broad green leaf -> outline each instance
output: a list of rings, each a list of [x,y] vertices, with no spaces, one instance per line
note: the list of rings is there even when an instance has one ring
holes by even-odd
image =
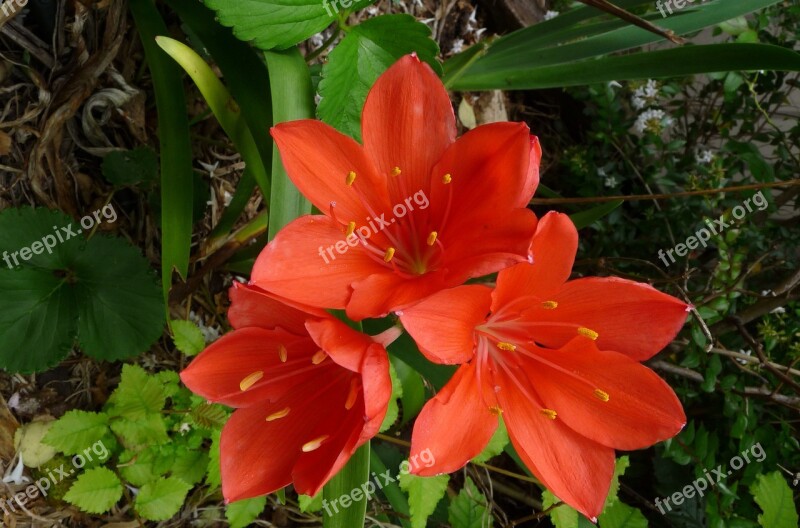
[[[174,462],[170,470],[172,476],[179,478],[188,484],[192,485],[196,484],[202,480],[206,473],[206,469],[209,462],[209,455],[203,450],[182,448],[177,450],[175,455]]]
[[[403,388],[394,366],[392,362],[390,362],[389,367],[392,386],[392,392],[386,414],[380,428],[379,432],[383,432],[389,429],[394,424],[398,417],[399,413],[399,408],[397,400],[403,396]]]
[[[397,375],[400,380],[402,387],[402,395],[401,399],[402,409],[402,415],[401,424],[406,424],[413,420],[421,410],[425,402],[426,395],[424,382],[422,376],[407,364],[396,357],[391,357],[391,361]]]
[[[473,459],[474,462],[485,462],[503,452],[504,448],[509,443],[509,439],[506,428],[502,419],[500,418],[498,426],[487,445],[480,454]]]
[[[578,230],[579,230],[592,224],[598,220],[609,214],[623,203],[623,200],[615,200],[594,207],[587,210],[569,215]]]
[[[169,470],[173,460],[171,451],[162,451],[158,445],[152,445],[139,452],[129,451],[124,451],[119,457],[118,469],[122,477],[129,483],[135,486],[141,486],[154,481],[166,474]]]
[[[470,477],[467,477],[464,486],[457,496],[451,502],[448,511],[448,520],[453,528],[492,528],[494,524],[494,520],[485,495],[481,493]]]
[[[150,414],[156,414],[161,412],[165,405],[166,397],[161,381],[155,376],[149,375],[138,365],[125,364],[122,370],[121,381],[108,400],[107,409],[110,415],[123,417],[132,420],[141,419]]]
[[[399,477],[399,483],[401,488],[408,493],[409,499],[409,505],[412,528],[425,528],[427,525],[427,519],[434,511],[438,503],[444,495],[449,481],[449,475],[441,475],[433,477],[421,477],[407,473],[401,473]]]
[[[216,11],[220,22],[225,26],[232,27],[235,35],[240,39],[246,41],[253,41],[256,46],[263,50],[286,49],[323,30],[347,10],[351,11],[368,6],[376,0],[203,0],[206,5]]]
[[[205,347],[205,339],[202,332],[198,326],[190,321],[182,320],[172,320],[170,326],[173,336],[173,340],[177,349],[187,356],[193,356],[202,351]]]
[[[776,471],[771,473],[758,475],[755,482],[750,486],[750,491],[763,513],[758,516],[758,523],[764,528],[794,528],[798,526],[798,515],[797,508],[793,500],[793,492],[780,472]]]
[[[337,512],[333,507],[323,515],[323,528],[348,528],[364,526],[366,511],[367,501],[362,492],[361,500],[352,500],[352,491],[358,489],[369,480],[370,462],[370,441],[356,450],[356,451],[341,471],[326,484],[323,489],[323,499],[329,503],[340,500],[344,496],[348,496],[351,500],[351,504],[347,507],[340,507]]]
[[[158,175],[158,158],[155,152],[147,146],[141,146],[134,149],[125,151],[114,151],[107,154],[103,159],[101,170],[106,180],[118,187],[133,186],[140,184],[150,185],[156,182]]]
[[[222,427],[228,418],[228,413],[224,407],[218,404],[208,403],[204,402],[191,409],[190,417],[200,426],[205,428]]]
[[[599,518],[599,524],[600,528],[647,528],[648,524],[647,520],[639,510],[628,505],[620,501],[616,501],[611,505],[606,508]]]
[[[82,452],[104,437],[109,431],[108,423],[109,419],[105,413],[95,413],[78,410],[71,410],[54,422],[43,439],[45,443],[66,454],[71,455],[77,454]]]
[[[152,483],[146,484],[140,489],[135,501],[135,509],[143,519],[154,521],[162,521],[173,517],[180,509],[188,492],[192,486],[175,477],[160,479]]]
[[[104,467],[98,467],[87,471],[79,476],[64,497],[65,501],[78,507],[84,512],[98,514],[108,511],[121,499],[123,491],[122,483],[112,471]]]
[[[604,507],[604,511],[618,501],[619,485],[620,487],[619,478],[624,474],[630,463],[628,456],[621,456],[615,462],[615,467],[611,483]]]
[[[578,523],[579,513],[567,504],[563,503],[548,512],[550,520],[556,528],[578,528]],[[561,501],[548,490],[544,490],[542,494],[542,507],[546,510]]]
[[[244,528],[250,525],[263,511],[266,505],[266,496],[241,500],[231,503],[226,506],[225,514],[231,528]]]
[[[119,438],[123,446],[129,449],[137,449],[149,445],[159,443],[165,443],[169,440],[167,434],[166,425],[163,418],[160,414],[152,414],[139,419],[134,420],[123,418],[114,420],[111,424],[111,428]]]
[[[302,494],[298,496],[299,507],[302,512],[318,512],[322,510],[323,504],[323,497],[321,493],[319,493],[313,497],[306,495],[302,495]]]
[[[439,51],[438,46],[431,36],[430,28],[409,15],[398,14],[381,16],[369,19],[351,29],[343,40],[330,54],[327,63],[323,66],[319,92],[322,98],[318,108],[318,115],[323,121],[357,140],[361,140],[361,112],[369,90],[383,72],[401,57],[415,51],[420,59],[431,65],[437,72],[441,73],[441,65],[435,60]]]
[[[206,476],[206,483],[213,489],[221,487],[220,462],[220,430],[215,430],[211,436],[212,443],[209,449],[209,459]]]

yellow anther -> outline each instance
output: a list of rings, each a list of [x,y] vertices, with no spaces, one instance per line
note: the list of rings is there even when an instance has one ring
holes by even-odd
[[[509,351],[513,351],[516,349],[516,345],[506,342],[497,342],[497,347],[502,350]]]
[[[352,221],[348,223],[348,225],[345,237],[348,238],[354,233],[356,226],[356,221]]]
[[[250,374],[240,381],[240,391],[246,391],[262,378],[264,374],[263,371],[257,371]]]
[[[290,407],[287,407],[283,409],[274,413],[273,413],[266,417],[266,421],[269,422],[282,418],[288,415],[290,411]]]
[[[551,409],[541,409],[541,413],[546,416],[551,420],[555,420],[557,416],[557,412]]]
[[[610,397],[609,394],[604,391],[599,389],[595,389],[594,392],[594,396],[600,400],[604,402],[608,402]]]
[[[387,264],[389,262],[393,259],[395,252],[395,248],[391,247],[389,247],[386,251],[384,256],[384,260]]]
[[[352,186],[356,178],[356,174],[354,171],[350,171],[347,176],[346,179],[346,183],[348,186]]]
[[[495,416],[499,417],[501,416],[503,412],[502,408],[498,405],[489,408],[490,413]]]
[[[302,452],[309,452],[313,451],[317,449],[321,446],[323,442],[329,438],[329,435],[323,435],[319,437],[306,443],[302,447]]]
[[[553,309],[557,308],[558,304],[558,302],[554,301],[545,301],[543,302],[542,303],[542,307],[545,309]]]
[[[577,329],[577,333],[592,340],[596,340],[599,336],[599,334],[593,330],[583,327],[581,327]]]
[[[288,352],[285,346],[281,344],[278,349],[278,353],[280,361],[284,363],[287,361],[288,357]]]
[[[437,231],[432,231],[429,235],[427,239],[427,245],[432,246],[434,245],[437,239],[438,235]]]
[[[345,409],[350,410],[356,403],[359,392],[359,379],[354,377],[351,381],[349,393],[347,399],[345,403]]]
[[[326,352],[322,350],[318,350],[312,357],[311,360],[314,365],[317,365],[323,362],[328,356]]]
[[[452,180],[452,178],[451,174],[447,173],[442,178],[442,182],[445,184],[450,184]]]
[[[392,176],[396,176],[400,175],[402,171],[401,170],[399,167],[394,167],[391,172]]]

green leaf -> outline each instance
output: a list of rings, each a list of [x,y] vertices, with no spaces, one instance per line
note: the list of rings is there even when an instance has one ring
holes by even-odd
[[[412,528],[425,528],[427,525],[427,519],[434,511],[438,503],[444,495],[449,481],[449,475],[441,475],[433,477],[421,477],[407,473],[401,473],[399,477],[399,483],[401,488],[409,494],[409,505]]]
[[[398,515],[398,521],[403,528],[407,528],[411,525],[408,520],[409,512],[408,501],[396,482],[392,481],[387,483],[383,482],[381,490],[388,500],[394,510]],[[377,475],[384,475],[387,470],[386,466],[374,447],[370,450],[370,464],[372,472]]]
[[[286,49],[323,30],[335,20],[343,5],[348,5],[350,11],[369,6],[374,0],[271,0],[203,0],[206,5],[216,11],[220,22],[225,26],[232,27],[235,35],[240,39],[246,41],[253,41],[256,46],[263,50]]]
[[[485,462],[503,452],[504,448],[509,443],[509,439],[506,428],[502,419],[500,419],[499,422],[498,427],[492,436],[489,442],[482,452],[473,459],[474,462]]]
[[[209,449],[209,459],[206,477],[206,483],[213,489],[221,487],[220,460],[220,440],[221,430],[215,430],[211,436],[212,443]]]
[[[323,505],[323,494],[317,492],[317,495],[313,497],[306,495],[302,494],[298,496],[299,507],[302,512],[318,512],[322,509]]]
[[[764,528],[794,528],[798,526],[798,515],[792,491],[788,484],[780,472],[776,471],[771,473],[758,475],[755,482],[750,486],[750,492],[764,513],[758,516],[758,523]]]
[[[177,349],[187,356],[193,356],[202,351],[205,347],[205,339],[202,332],[198,326],[190,321],[182,320],[171,320],[170,326],[173,336],[173,340]]]
[[[391,357],[391,362],[400,381],[402,386],[402,395],[401,399],[402,409],[402,417],[401,424],[407,424],[416,417],[425,403],[425,397],[426,395],[424,382],[422,376],[407,364],[403,361],[396,357]]]
[[[111,424],[111,428],[118,437],[123,446],[129,449],[136,449],[153,444],[165,443],[169,441],[167,434],[166,425],[163,418],[160,414],[152,414],[139,419],[133,420],[123,418],[115,420]]]
[[[485,496],[478,489],[471,478],[467,477],[464,486],[457,496],[452,500],[448,510],[448,520],[453,528],[492,528],[494,520],[488,507],[488,502]]]
[[[191,486],[180,479],[173,477],[159,479],[152,483],[142,486],[135,500],[135,509],[143,519],[154,521],[162,521],[173,517],[180,509]]]
[[[409,15],[398,14],[381,16],[369,19],[350,30],[342,41],[329,55],[329,59],[323,67],[319,91],[322,98],[318,108],[318,115],[323,121],[357,140],[361,138],[360,120],[361,112],[369,90],[383,72],[401,57],[415,51],[420,59],[430,64],[440,74],[442,66],[435,60],[439,51],[438,46],[431,36],[430,28]]]
[[[577,528],[579,515],[577,511],[565,503],[563,503],[547,512],[555,528]],[[560,502],[558,498],[548,490],[544,490],[542,494],[542,505],[545,510]]]
[[[71,410],[53,423],[42,441],[47,444],[66,454],[71,455],[82,453],[84,449],[89,448],[96,442],[102,439],[109,431],[107,414],[95,413],[78,410]]]
[[[188,484],[192,485],[196,484],[202,480],[206,473],[206,469],[209,462],[209,456],[205,451],[183,448],[177,450],[172,467],[170,469],[172,476],[179,478]]]
[[[331,503],[335,500],[339,500],[344,496],[348,496],[352,499],[351,493],[369,480],[370,460],[370,442],[367,442],[356,451],[341,471],[326,484],[323,489],[323,499]],[[327,510],[323,517],[323,528],[350,528],[364,526],[366,512],[367,500],[362,494],[361,500],[351,502],[350,506],[341,508],[328,514]]]
[[[84,512],[98,514],[103,513],[111,509],[122,497],[123,489],[122,484],[116,475],[106,467],[98,467],[87,471],[80,475],[64,497],[65,501],[78,507]]]
[[[218,404],[209,403],[203,402],[192,409],[190,415],[195,422],[200,426],[205,428],[222,427],[227,420],[228,416],[228,413],[224,407]]]
[[[233,502],[227,505],[225,513],[227,519],[230,524],[230,528],[244,528],[250,525],[263,511],[266,505],[266,496],[262,496]]]
[[[619,482],[619,478],[623,475],[630,464],[629,457],[627,456],[621,456],[615,462],[615,467],[611,483],[604,507],[606,509],[615,504],[618,500],[618,494],[620,485]]]
[[[620,501],[616,501],[610,506],[606,508],[599,518],[599,522],[600,528],[648,528],[648,521],[640,511]]]
[[[389,429],[394,424],[398,417],[399,413],[399,407],[397,401],[403,394],[403,387],[398,377],[394,366],[392,362],[390,362],[390,375],[392,386],[392,392],[386,414],[380,428],[379,432],[383,432]]]
[[[101,170],[104,177],[111,183],[118,187],[133,186],[140,184],[150,185],[158,179],[158,158],[155,152],[147,146],[141,146],[134,149],[125,151],[114,151],[107,154],[103,159]]]
[[[587,210],[572,214],[570,217],[578,230],[587,227],[610,213],[617,208],[623,203],[623,200],[615,200],[597,206]]]
[[[147,374],[142,368],[137,365],[127,364],[123,366],[120,385],[114,390],[107,403],[107,408],[110,416],[119,416],[132,420],[144,419],[147,415],[160,413],[164,407],[166,399],[166,395],[158,378]]]
[[[172,451],[163,450],[157,445],[152,445],[139,452],[129,451],[124,451],[119,457],[119,461],[118,468],[121,475],[127,482],[135,486],[141,486],[154,481],[166,474],[172,464]]]

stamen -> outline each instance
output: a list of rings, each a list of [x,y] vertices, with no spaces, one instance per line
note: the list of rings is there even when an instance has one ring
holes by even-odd
[[[429,235],[427,239],[427,244],[428,246],[432,246],[436,243],[438,235],[437,231],[432,231]]]
[[[393,259],[396,249],[392,247],[389,247],[386,251],[384,255],[384,260],[387,264],[388,263]]]
[[[278,349],[278,353],[280,361],[284,363],[287,361],[288,357],[288,352],[285,346],[281,344]]]
[[[396,176],[400,175],[402,171],[401,170],[399,167],[394,167],[391,172],[392,176]]]
[[[348,223],[348,226],[346,231],[345,238],[349,238],[354,233],[356,226],[356,221],[352,221]]]
[[[509,351],[515,351],[516,349],[516,345],[506,342],[497,342],[497,347],[502,350]]]
[[[595,389],[594,392],[595,397],[604,402],[608,402],[610,398],[609,394],[604,391],[599,389]]]
[[[359,392],[359,379],[354,377],[351,381],[349,393],[347,399],[345,403],[345,409],[350,410],[356,403]]]
[[[308,453],[306,452],[311,452],[319,448],[323,443],[323,442],[329,438],[329,435],[323,435],[308,442],[302,446],[302,451]]]
[[[290,411],[290,407],[287,407],[283,409],[274,413],[273,413],[266,417],[266,421],[269,422],[282,418],[288,415]]]
[[[581,327],[577,329],[577,333],[592,340],[596,340],[599,336],[599,334],[593,330],[583,327]]]
[[[557,308],[558,304],[558,302],[554,301],[545,301],[543,302],[542,303],[542,307],[545,309],[553,309]]]
[[[264,373],[263,371],[255,371],[247,376],[241,380],[240,385],[240,391],[246,391],[251,387],[263,377]]]
[[[490,413],[495,416],[499,417],[501,416],[503,412],[502,408],[498,405],[496,405],[489,408]]]
[[[450,184],[452,180],[452,178],[451,174],[448,173],[444,175],[442,179],[443,184]]]
[[[347,176],[346,178],[346,182],[347,186],[352,186],[356,178],[356,174],[354,171],[350,171]]]
[[[311,360],[314,365],[317,365],[323,362],[328,356],[326,352],[322,350],[318,350],[312,357]]]
[[[557,412],[551,409],[541,409],[541,413],[548,417],[549,419],[554,420],[555,420],[557,416]]]

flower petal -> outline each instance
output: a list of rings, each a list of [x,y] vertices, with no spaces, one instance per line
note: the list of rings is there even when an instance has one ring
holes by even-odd
[[[363,391],[365,424],[359,439],[358,447],[378,433],[386,414],[392,393],[392,384],[390,375],[389,360],[386,350],[376,342],[367,349],[361,368]]]
[[[308,307],[301,309],[289,305],[290,301],[283,300],[255,286],[234,282],[229,291],[231,305],[228,311],[228,318],[232,327],[236,329],[245,327],[280,328],[301,336],[306,333],[305,326],[306,319],[312,316],[323,317],[327,315],[324,310]]]
[[[556,309],[533,308],[525,317],[536,321],[538,325],[532,332],[534,340],[547,346],[557,348],[566,344],[576,335],[576,329],[580,327],[588,328],[598,334],[597,347],[603,350],[613,350],[639,361],[648,359],[668,345],[684,325],[687,315],[688,305],[678,299],[663,293],[646,284],[613,277],[607,278],[590,277],[567,282],[559,291],[551,296],[558,304]],[[555,324],[549,327],[545,324],[550,322]]]
[[[441,81],[429,66],[421,61],[414,55],[407,55],[399,60],[378,78],[368,95],[362,114],[362,133],[364,146],[379,174],[388,179],[389,193],[392,205],[400,202],[420,190],[427,192],[431,170],[447,147],[454,141],[457,133],[453,109],[447,93]],[[397,176],[389,176],[396,166],[403,172]]]
[[[441,291],[403,311],[399,318],[403,326],[415,340],[421,351],[428,359],[436,363],[447,364],[455,364],[468,362],[473,358],[475,347],[475,328],[485,321],[491,301],[491,289],[478,285],[468,285]]]
[[[319,320],[309,320],[306,324],[308,333],[321,349],[325,351],[338,364],[354,372],[359,372],[367,350],[371,345],[376,344],[367,335],[352,329],[340,321],[328,316],[328,318]]]
[[[676,435],[686,423],[686,418],[679,400],[670,387],[650,369],[620,353],[598,350],[593,341],[578,336],[560,350],[536,349],[534,355],[540,358],[523,362],[523,367],[547,408],[554,409],[568,426],[583,435],[606,446],[622,450],[642,449]]]
[[[351,284],[373,273],[386,272],[386,268],[372,260],[361,247],[348,245],[338,225],[326,217],[308,215],[297,219],[282,229],[260,254],[254,266],[250,279],[253,284],[268,291],[293,301],[321,308],[343,309],[351,293]]]
[[[527,207],[538,186],[540,178],[540,166],[542,155],[542,150],[537,136],[530,134],[530,162],[526,180],[520,195],[520,199],[515,206],[520,207]]]
[[[610,485],[614,470],[615,458],[614,450],[593,441],[576,432],[558,417],[552,419],[540,411],[545,407],[540,401],[533,401],[521,391],[505,370],[501,369],[496,373],[495,383],[502,388],[497,394],[511,441],[523,461],[539,480],[559,498],[591,519],[596,518],[602,510]]]
[[[435,397],[428,401],[415,421],[413,432],[410,458],[420,457],[421,453],[428,452],[422,459],[433,459],[432,465],[415,467],[411,472],[423,476],[429,476],[457,471],[485,448],[498,425],[497,415],[492,412],[490,408],[496,405],[496,401],[484,402],[483,395],[490,395],[492,391],[481,390],[478,384],[475,362],[471,362],[460,367],[445,386]]]
[[[419,301],[434,293],[447,287],[445,280],[449,278],[444,270],[429,272],[416,278],[410,279],[403,278],[392,271],[384,269],[379,273],[375,273],[352,284],[353,292],[346,309],[348,317],[356,321],[371,317],[382,317],[393,311],[400,310]]]
[[[492,312],[496,313],[500,308],[517,302],[523,296],[533,297],[541,301],[549,300],[549,296],[560,288],[571,274],[578,243],[577,229],[566,214],[551,212],[540,219],[531,244],[532,264],[520,264],[499,273],[493,297]],[[528,305],[533,304],[536,299],[529,299]]]

